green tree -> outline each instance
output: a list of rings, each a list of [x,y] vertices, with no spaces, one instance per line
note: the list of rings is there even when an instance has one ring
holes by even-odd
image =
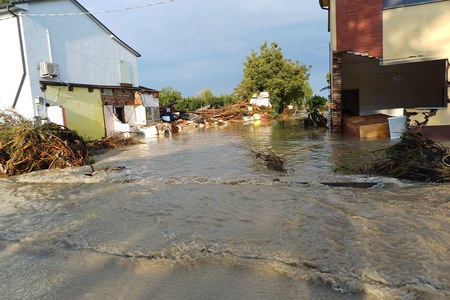
[[[260,48],[259,54],[252,50],[251,56],[247,56],[247,60],[244,64],[243,78],[239,85],[235,88],[235,94],[241,99],[249,100],[254,93],[266,91],[270,93],[271,101],[275,111],[281,112],[288,104],[300,104],[312,96],[312,89],[309,83],[309,71],[311,66],[302,65],[298,61],[294,61],[284,58],[281,48],[275,43],[271,43],[270,48],[265,41]]]
[[[308,113],[308,118],[307,122],[309,125],[318,126],[326,126],[327,122],[327,120],[323,114],[322,115],[323,110],[325,110],[327,106],[328,101],[327,98],[317,95],[313,95],[315,96],[308,98],[305,102],[306,109]]]
[[[209,103],[213,101],[214,96],[213,92],[209,89],[205,89],[201,91],[197,98],[198,98],[204,102],[205,103]]]
[[[205,89],[196,96],[194,97],[187,97],[177,102],[175,109],[182,111],[194,111],[202,107],[209,106],[216,108],[220,108],[228,105],[233,104],[238,102],[238,98],[234,95],[214,95],[210,89]]]
[[[183,96],[182,96],[181,92],[180,92],[176,90],[171,87],[165,87],[160,89],[158,98],[161,106],[165,106],[169,104],[175,103],[183,100]]]

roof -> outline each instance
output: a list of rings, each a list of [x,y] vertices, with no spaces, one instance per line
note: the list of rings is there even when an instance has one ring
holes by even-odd
[[[323,8],[328,8],[330,4],[330,0],[319,0],[319,4],[321,7],[321,8],[325,9]]]
[[[142,56],[141,55],[140,53],[135,50],[123,41],[117,36],[101,22],[83,6],[77,1],[75,0],[68,0],[70,1],[74,4],[84,13],[88,16],[100,27],[108,34],[112,36],[117,42],[132,53],[138,57]],[[9,7],[16,7],[16,5],[27,3],[47,2],[50,1],[61,1],[59,0],[24,0],[22,1],[12,1],[9,3],[1,4],[0,6],[0,10],[5,9]]]
[[[79,87],[83,88],[104,89],[118,89],[136,91],[141,91],[145,92],[158,93],[159,91],[154,89],[143,86],[133,87],[135,86],[123,86],[101,85],[94,84],[74,83],[70,83],[54,81],[49,81],[41,80],[40,83],[42,88],[46,89],[46,86],[64,86]]]

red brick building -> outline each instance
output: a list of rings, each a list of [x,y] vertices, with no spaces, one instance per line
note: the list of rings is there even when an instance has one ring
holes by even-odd
[[[449,84],[450,34],[450,1],[446,0],[319,0],[320,8],[328,10],[331,51],[331,94],[334,107],[332,114],[332,131],[337,132],[346,131],[350,118],[368,121],[371,117],[376,122],[387,122],[387,117],[404,115],[405,110],[414,111],[420,108],[422,112],[436,111],[436,116],[430,119],[428,126],[434,126],[434,129],[445,130],[450,128],[441,126],[450,125],[450,114],[448,106]],[[450,139],[450,129],[447,134]]]

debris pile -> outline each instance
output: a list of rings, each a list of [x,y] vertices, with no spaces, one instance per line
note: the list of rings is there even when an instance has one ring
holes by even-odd
[[[293,117],[294,117],[297,112],[297,109],[295,109],[292,107],[289,106],[285,108],[282,113],[279,114],[278,117],[279,120],[287,120]]]
[[[130,146],[143,143],[139,140],[131,137],[123,137],[119,135],[115,136],[108,137],[100,140],[98,140],[89,141],[86,143],[89,150],[90,151],[97,151],[102,150],[113,149]]]
[[[267,169],[279,172],[286,173],[287,173],[287,169],[285,167],[285,162],[282,158],[278,156],[270,149],[265,149],[267,150],[262,150],[256,151],[252,150],[252,154],[254,154],[256,159],[262,163]]]
[[[51,123],[49,124],[35,124],[14,112],[10,111],[0,112],[0,174],[4,176],[10,176],[22,174],[45,169],[53,169],[80,166],[92,163],[92,159],[89,154],[88,150],[84,141],[76,132],[62,126]]]
[[[403,133],[399,142],[385,149],[382,149],[372,153],[371,162],[361,170],[362,172],[420,181],[431,182],[450,182],[450,154],[449,149],[440,144],[429,139],[424,138],[421,132],[417,129],[409,129]]]
[[[241,101],[241,102],[221,108],[217,109],[200,109],[195,112],[204,119],[213,123],[217,122],[221,123],[228,122],[241,122],[247,120],[252,120],[256,117],[257,118],[268,118],[272,116],[272,112],[271,108],[251,104],[245,101]]]
[[[190,130],[195,129],[202,128],[206,126],[206,122],[205,121],[200,115],[193,113],[182,113],[184,114],[180,114],[178,118],[175,122],[176,130],[173,132],[175,133],[182,130]]]

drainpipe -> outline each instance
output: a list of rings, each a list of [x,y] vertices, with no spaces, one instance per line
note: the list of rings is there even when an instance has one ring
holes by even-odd
[[[7,6],[8,11],[11,15],[15,17],[17,21],[17,25],[19,37],[20,48],[21,54],[22,66],[23,74],[15,97],[14,102],[11,109],[15,109],[16,106],[21,92],[27,75],[26,71],[26,66],[24,49],[22,37],[22,32],[21,27],[20,20],[17,14],[16,14],[10,10],[11,6]]]

